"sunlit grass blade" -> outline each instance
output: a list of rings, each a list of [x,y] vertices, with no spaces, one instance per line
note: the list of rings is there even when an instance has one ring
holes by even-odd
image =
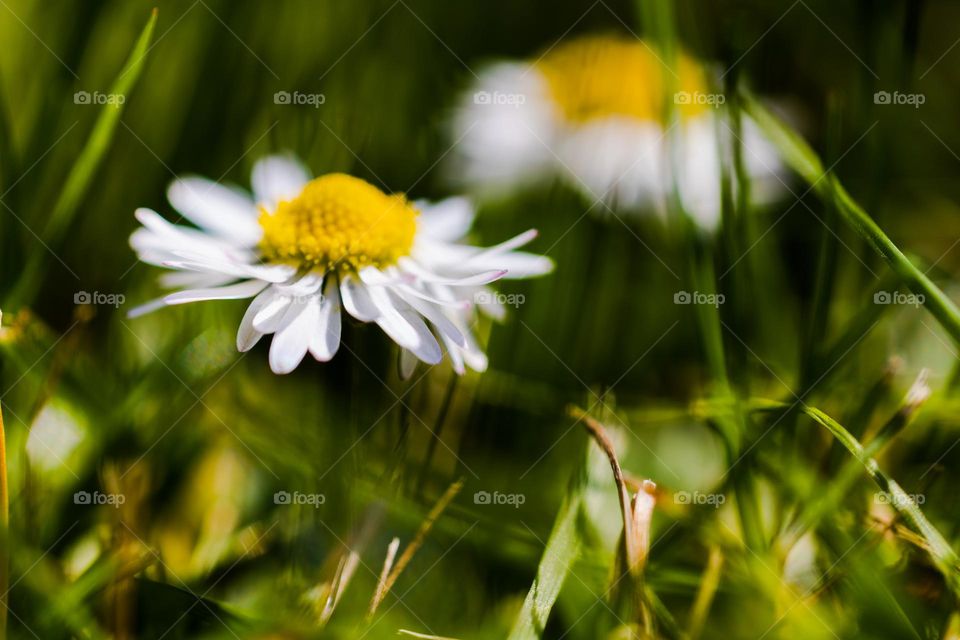
[[[826,201],[834,204],[843,220],[848,224],[876,250],[891,268],[915,294],[924,296],[924,304],[955,341],[960,345],[960,310],[939,287],[934,284],[895,244],[860,205],[852,197],[833,174],[826,170],[817,155],[803,139],[754,98],[748,95],[743,95],[744,107],[779,151],[788,165],[795,171]]]
[[[960,595],[960,558],[943,536],[926,517],[915,501],[899,484],[880,469],[877,462],[857,439],[845,428],[824,412],[814,407],[803,405],[798,409],[829,431],[863,466],[880,489],[890,495],[890,503],[924,539],[934,563],[944,576],[948,585],[955,594]],[[751,401],[751,408],[762,411],[784,411],[791,410],[790,404],[762,399]]]
[[[103,160],[112,140],[127,100],[104,105],[80,154],[71,169],[44,227],[42,236],[47,244],[55,249],[60,245],[81,201],[88,191],[96,172]],[[109,89],[110,95],[121,95],[127,97],[134,87],[145,65],[150,42],[157,20],[158,11],[154,9],[122,69]],[[17,293],[12,297],[15,303],[26,304],[37,290],[36,281],[41,274],[46,257],[44,252],[31,253],[18,285]]]
[[[541,637],[551,610],[559,594],[565,580],[580,552],[583,543],[579,521],[585,486],[584,479],[581,475],[576,480],[564,500],[556,519],[538,568],[537,575],[525,599],[520,613],[509,636],[509,640],[534,640]]]

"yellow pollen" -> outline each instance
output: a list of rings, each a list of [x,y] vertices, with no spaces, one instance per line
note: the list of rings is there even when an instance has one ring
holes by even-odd
[[[354,271],[367,266],[386,267],[410,252],[415,236],[417,211],[402,195],[388,195],[361,179],[344,174],[334,173],[310,180],[295,199],[280,202],[273,214],[262,209],[259,219],[264,234],[259,246],[265,260],[296,265],[304,269],[320,268],[324,270]]]
[[[563,43],[548,52],[537,64],[547,79],[552,96],[568,120],[576,122],[617,115],[655,122],[662,122],[664,100],[665,80],[672,80],[677,93],[683,92],[695,98],[688,101],[680,99],[677,106],[680,115],[685,117],[697,114],[709,107],[695,99],[697,95],[705,94],[707,88],[703,70],[688,56],[679,54],[675,65],[677,78],[663,76],[670,73],[651,48],[641,41],[608,36],[587,36]]]

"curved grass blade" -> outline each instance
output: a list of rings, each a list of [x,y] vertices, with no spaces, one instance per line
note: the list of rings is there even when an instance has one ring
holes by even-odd
[[[934,563],[944,576],[947,583],[955,595],[960,596],[960,558],[943,536],[930,522],[916,503],[897,482],[882,471],[876,461],[856,438],[840,424],[821,410],[802,404],[798,409],[830,432],[865,468],[867,472],[880,489],[891,496],[891,504],[924,539]],[[786,403],[769,400],[760,399],[751,401],[751,408],[760,411],[789,411],[792,407]]]
[[[915,294],[924,296],[924,305],[951,336],[956,343],[960,345],[960,310],[946,294],[929,279],[923,271],[913,264],[858,203],[853,198],[830,171],[825,169],[817,155],[801,137],[750,95],[745,94],[742,98],[744,107],[769,139],[779,151],[788,165],[795,171],[826,201],[834,204],[843,220],[848,224],[876,250],[892,269]]]

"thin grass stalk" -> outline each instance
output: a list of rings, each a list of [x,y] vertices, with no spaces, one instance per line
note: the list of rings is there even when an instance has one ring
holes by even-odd
[[[435,522],[462,488],[464,480],[460,479],[450,485],[444,494],[440,497],[421,524],[414,537],[406,547],[387,577],[384,582],[380,599],[371,603],[370,614],[374,613],[403,571],[424,542]]]
[[[786,163],[804,179],[814,191],[827,201],[835,202],[842,219],[880,255],[891,269],[914,293],[923,297],[924,305],[950,335],[954,342],[960,345],[960,310],[946,294],[931,281],[929,277],[908,258],[854,199],[834,175],[825,169],[821,161],[805,141],[752,96],[744,93],[743,100],[744,106],[768,138],[780,152]]]

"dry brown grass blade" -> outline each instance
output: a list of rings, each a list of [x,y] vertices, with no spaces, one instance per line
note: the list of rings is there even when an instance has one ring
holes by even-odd
[[[434,523],[462,488],[464,480],[460,479],[450,485],[443,495],[437,501],[420,526],[414,537],[405,549],[382,585],[382,591],[378,600],[374,600],[371,604],[369,615],[373,615],[396,581],[423,543]]]
[[[643,571],[650,544],[650,526],[655,504],[656,483],[644,479],[640,488],[631,499],[626,480],[613,445],[602,424],[577,407],[570,407],[569,412],[571,416],[583,422],[587,430],[607,456],[609,460],[618,492],[624,527],[623,536],[623,551],[627,566],[633,576],[639,578]]]
[[[379,602],[383,599],[386,586],[386,582],[390,574],[399,546],[400,542],[399,538],[394,537],[388,546],[387,552],[379,578],[377,588],[371,601],[368,616],[372,616]]]

